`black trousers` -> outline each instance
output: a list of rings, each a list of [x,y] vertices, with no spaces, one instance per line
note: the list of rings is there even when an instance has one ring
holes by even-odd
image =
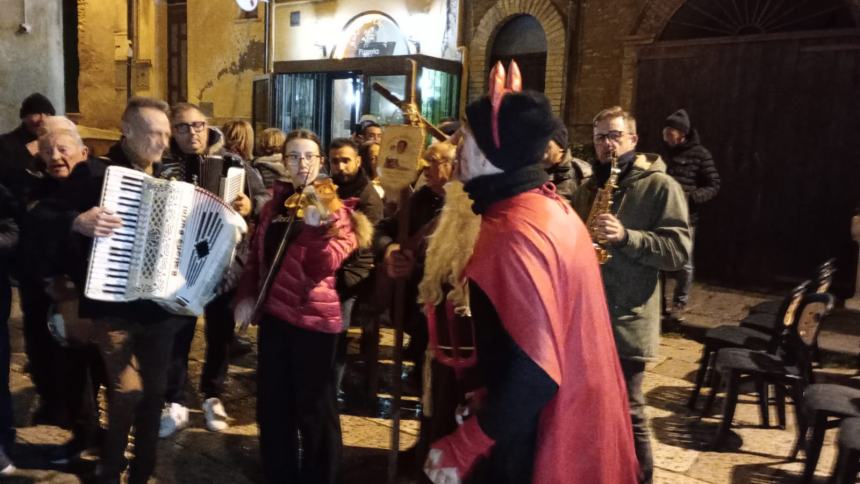
[[[232,291],[216,297],[204,309],[205,324],[204,331],[206,342],[206,356],[201,376],[200,389],[205,398],[215,397],[220,398],[223,392],[229,363],[229,348],[234,336],[235,323],[230,305],[234,295]],[[188,374],[188,360],[197,322],[191,318],[188,322],[183,324],[176,335],[170,365],[168,370],[166,402],[186,404],[185,388]]]
[[[64,365],[58,361],[63,359],[58,357],[62,348],[53,338],[47,326],[47,314],[50,300],[40,281],[35,281],[23,277],[20,281],[19,291],[23,316],[23,334],[30,375],[41,402],[42,408],[49,413],[45,416],[55,423],[68,423],[68,416],[64,411],[61,385],[57,382],[63,381],[59,373]]]
[[[257,414],[260,436],[260,448],[264,479],[269,483],[329,484],[338,482],[338,472],[342,451],[341,430],[336,401],[334,362],[338,335],[305,330],[273,317],[266,315],[260,325],[258,339]]]
[[[104,366],[98,348],[94,343],[85,346],[66,348],[61,348],[64,360],[68,364],[63,374],[63,393],[65,397],[65,406],[71,421],[71,428],[74,441],[86,448],[97,444],[99,427],[97,398],[99,386],[104,383],[107,388],[107,379]]]
[[[632,423],[635,452],[640,466],[641,479],[642,484],[651,484],[653,477],[653,458],[650,440],[650,433],[645,413],[646,402],[642,386],[645,373],[645,363],[640,361],[621,359],[621,366],[627,388],[629,407]]]
[[[117,318],[99,319],[94,322],[93,336],[103,360],[108,381],[108,425],[101,453],[99,478],[103,482],[117,482],[124,465],[124,453],[127,446],[130,428],[134,425],[134,459],[130,466],[129,483],[145,483],[154,471],[161,409],[163,405],[166,379],[165,377],[176,325],[185,318],[176,317],[157,322],[148,323]]]
[[[11,285],[7,274],[2,274],[0,278],[0,449],[8,454],[15,439],[15,431],[13,427],[12,400],[9,386],[10,354],[10,342],[8,322],[11,308]]]

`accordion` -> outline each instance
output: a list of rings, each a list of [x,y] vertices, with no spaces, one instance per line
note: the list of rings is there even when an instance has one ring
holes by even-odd
[[[215,194],[189,183],[158,179],[128,168],[113,166],[107,168],[100,204],[122,218],[123,226],[108,237],[98,237],[94,239],[86,280],[85,295],[95,301],[124,302],[140,299],[153,300],[172,313],[183,315],[201,315],[205,305],[216,296],[215,289],[232,260],[237,245],[247,229],[244,219]]]
[[[182,161],[166,162],[157,175],[161,179],[188,181],[210,192],[217,194],[227,203],[233,202],[242,191],[245,181],[245,170],[240,159],[230,156],[216,156],[201,157],[196,168],[196,172],[192,176],[189,172],[188,162]]]

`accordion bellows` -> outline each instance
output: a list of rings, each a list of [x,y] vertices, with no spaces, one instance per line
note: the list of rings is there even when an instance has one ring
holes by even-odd
[[[197,316],[203,313],[203,307],[217,295],[215,289],[231,262],[237,245],[247,228],[243,218],[215,194],[185,182],[161,180],[132,169],[112,166],[107,169],[100,205],[122,217],[123,227],[108,237],[95,238],[93,245],[87,275],[85,295],[91,299],[112,302],[125,302],[141,299],[152,300],[174,314]]]

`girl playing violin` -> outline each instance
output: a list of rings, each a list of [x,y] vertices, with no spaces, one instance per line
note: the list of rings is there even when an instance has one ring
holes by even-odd
[[[297,130],[287,133],[284,158],[292,182],[275,182],[273,198],[263,209],[251,247],[251,253],[237,292],[236,321],[240,324],[251,320],[255,301],[281,242],[286,238],[287,248],[259,312],[257,393],[257,416],[260,434],[260,450],[265,482],[332,483],[336,481],[341,453],[341,428],[336,404],[334,359],[338,335],[342,330],[340,303],[335,288],[335,273],[346,258],[360,246],[369,244],[373,227],[364,216],[353,210],[356,200],[340,201],[329,178],[318,179],[322,158],[319,138],[308,130]]]

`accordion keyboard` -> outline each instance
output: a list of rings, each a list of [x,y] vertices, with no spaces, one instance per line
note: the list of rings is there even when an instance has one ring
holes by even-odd
[[[119,172],[108,170],[103,189],[101,206],[112,211],[122,219],[123,227],[115,230],[110,237],[98,237],[94,239],[86,290],[87,295],[99,296],[98,300],[109,301],[125,301],[128,279],[131,265],[135,234],[142,195],[143,180],[148,176],[141,172],[126,170]]]

